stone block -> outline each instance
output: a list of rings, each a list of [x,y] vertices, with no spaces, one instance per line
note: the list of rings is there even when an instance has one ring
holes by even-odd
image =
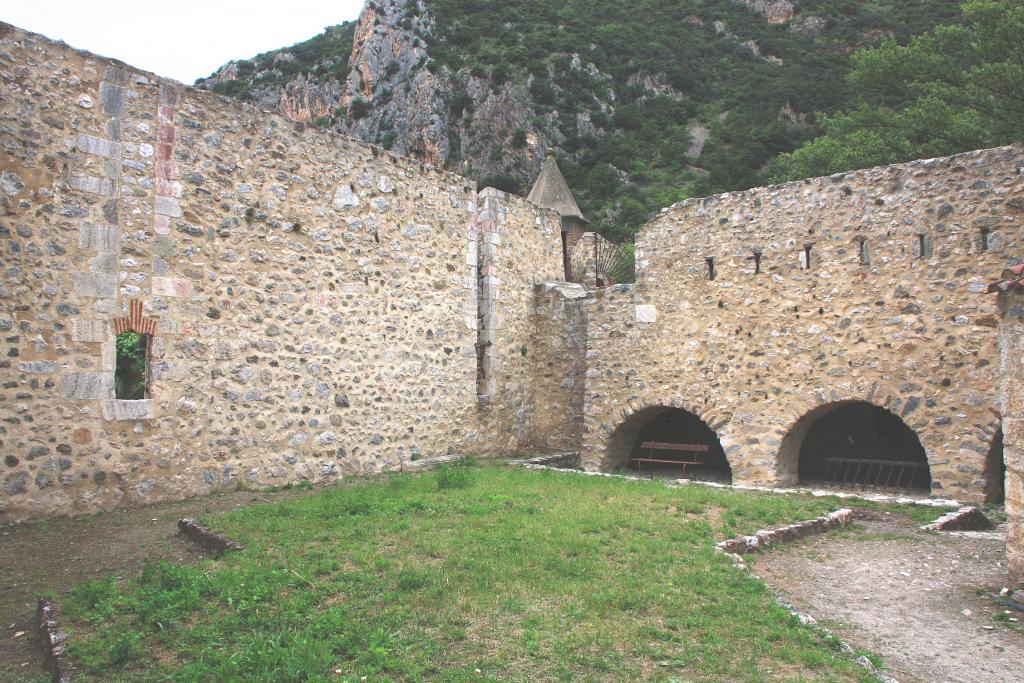
[[[116,297],[118,283],[116,274],[87,272],[72,272],[70,274],[76,294],[83,297],[96,298],[109,298]]]
[[[118,259],[116,254],[107,252],[103,252],[94,257],[89,262],[91,272],[104,273],[118,273]]]
[[[191,285],[190,281],[181,278],[161,277],[152,277],[152,293],[157,296],[182,297],[186,297],[190,296],[191,290]]]
[[[158,105],[158,122],[170,124],[174,122],[176,118],[176,110],[172,107],[161,104],[162,105]]]
[[[107,321],[84,319],[76,319],[72,321],[72,339],[77,342],[93,343],[97,343],[109,341],[113,335],[111,325]]]
[[[82,174],[73,174],[69,179],[69,184],[73,189],[84,192],[106,196],[113,196],[115,188],[114,183],[108,179],[90,175]]]
[[[178,135],[178,128],[175,126],[167,124],[160,124],[158,127],[157,136],[158,142],[165,143],[173,145],[177,141]]]
[[[158,177],[156,180],[156,191],[158,195],[176,198],[180,197],[182,192],[182,184],[178,181],[170,180]]]
[[[88,154],[100,156],[107,158],[119,159],[121,154],[121,144],[110,140],[83,134],[79,134],[76,140],[76,146],[79,150]]]
[[[171,230],[170,217],[162,215],[154,215],[154,232],[158,235],[168,235]]]
[[[178,199],[172,197],[157,195],[155,199],[155,204],[154,211],[156,214],[176,218],[182,216],[182,210]]]
[[[101,366],[102,370],[112,372],[116,369],[116,344],[114,340],[101,343]]]
[[[64,377],[63,390],[63,398],[73,400],[97,400],[112,399],[114,395],[114,374],[110,372],[82,372],[69,374]]]
[[[342,183],[336,190],[332,200],[332,204],[336,210],[344,211],[357,206],[361,203],[358,195],[353,189],[351,183]]]
[[[657,321],[657,315],[656,306],[652,304],[644,304],[635,306],[635,319],[637,323],[653,323]]]
[[[154,276],[162,277],[169,276],[170,272],[170,266],[168,261],[159,256],[153,255],[151,261],[152,272]]]
[[[79,227],[79,237],[78,246],[82,249],[93,249],[103,252],[116,252],[118,247],[119,240],[118,235],[118,231],[116,227],[102,224],[84,224]]]
[[[21,372],[44,374],[50,374],[58,372],[59,368],[59,363],[55,361],[33,361],[27,362],[19,363],[18,368]]]
[[[156,161],[156,174],[158,178],[169,180],[176,180],[179,176],[177,165],[172,161]]]
[[[156,419],[155,403],[152,399],[132,400],[113,399],[103,401],[101,405],[101,411],[104,419],[110,421]]]
[[[173,84],[167,83],[161,83],[159,91],[159,104],[164,107],[175,108],[179,105],[181,94],[181,89]]]
[[[104,80],[115,85],[125,86],[128,82],[128,71],[120,67],[111,65],[106,68],[104,74]]]
[[[100,95],[101,111],[106,115],[118,118],[122,117],[123,113],[126,93],[125,88],[110,82],[103,82],[100,87]]]

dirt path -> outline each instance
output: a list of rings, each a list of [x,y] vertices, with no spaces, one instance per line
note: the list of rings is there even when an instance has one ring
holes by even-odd
[[[0,527],[0,681],[41,681],[41,651],[33,622],[36,595],[43,592],[62,593],[78,582],[115,573],[135,573],[141,560],[158,558],[178,562],[190,562],[201,558],[201,554],[177,535],[176,523],[179,518],[229,510],[244,505],[275,501],[305,495],[299,488],[270,494],[240,491],[87,517],[55,519],[40,523]]]
[[[1024,680],[1024,632],[996,619],[1001,615],[1024,619],[1024,613],[1003,615],[1003,609],[976,591],[980,588],[997,589],[1005,579],[1004,541],[998,533],[986,532],[946,534],[926,533],[901,515],[877,514],[848,530],[811,538],[766,553],[753,560],[753,570],[801,610],[805,610],[853,646],[881,654],[890,671],[901,683],[926,682],[986,683]]]

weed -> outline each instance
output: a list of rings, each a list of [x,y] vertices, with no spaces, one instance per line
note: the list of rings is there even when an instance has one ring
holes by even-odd
[[[454,463],[441,465],[436,471],[436,475],[437,488],[441,490],[450,489],[462,489],[469,488],[473,483],[473,464],[465,460],[461,460]]]

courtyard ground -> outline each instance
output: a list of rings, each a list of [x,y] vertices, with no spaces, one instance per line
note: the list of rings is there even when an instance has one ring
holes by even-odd
[[[767,586],[735,568],[712,547],[715,540],[818,515],[839,506],[835,500],[749,494],[703,487],[667,488],[663,484],[491,467],[449,468],[422,475],[399,475],[335,487],[281,501],[266,494],[241,493],[134,512],[134,527],[126,521],[108,531],[94,518],[4,529],[3,572],[19,578],[19,586],[4,593],[4,618],[24,621],[32,593],[21,581],[40,583],[61,599],[74,631],[73,657],[88,680],[560,680],[871,680],[867,673],[839,652],[838,643],[802,625],[779,606]],[[206,508],[205,521],[245,544],[247,550],[217,559],[201,559],[174,537],[174,519]],[[14,674],[31,681],[39,653],[14,649]],[[40,544],[48,538],[58,545],[44,552]],[[70,587],[76,579],[102,576]]]
[[[1008,612],[980,591],[985,587],[998,591],[1006,577],[1005,542],[998,532],[922,532],[917,522],[904,516],[879,512],[859,521],[852,529],[807,539],[763,553],[752,560],[754,570],[798,608],[815,616],[846,641],[880,654],[900,683],[985,683],[1022,680],[1021,664],[1024,660],[1024,634],[1012,619],[1024,619],[1024,613]]]
[[[753,566],[772,588],[736,570],[712,549],[713,541],[814,516],[840,506],[838,499],[767,495],[701,487],[667,488],[663,482],[632,481],[490,467],[448,467],[436,473],[351,480],[319,490],[241,491],[144,508],[0,529],[0,681],[44,681],[31,617],[36,593],[54,594],[66,606],[75,634],[75,657],[88,680],[605,680],[873,680],[837,650],[837,644],[802,626],[773,602],[772,587],[855,646],[879,653],[901,681],[1013,681],[1024,650],[1024,638],[1004,613],[974,591],[981,585],[997,586],[1003,568],[1001,541],[990,536],[925,534],[916,527],[938,513],[923,509],[887,511],[881,506],[854,530],[816,537],[757,556]],[[175,521],[193,515],[248,545],[243,553],[210,560],[176,535]]]
[[[0,527],[0,681],[49,681],[40,673],[41,651],[33,622],[36,594],[61,596],[76,584],[108,575],[129,576],[137,573],[141,560],[162,559],[178,563],[190,563],[202,560],[205,556],[176,533],[176,522],[181,517],[202,515],[310,494],[308,490],[294,488],[273,493],[234,492],[74,518],[62,518],[39,523]]]

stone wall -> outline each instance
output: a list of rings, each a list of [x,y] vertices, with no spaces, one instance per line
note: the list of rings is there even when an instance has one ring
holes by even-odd
[[[594,301],[593,294],[588,292],[583,285],[563,282],[546,282],[537,286],[535,292],[535,307],[531,320],[532,338],[527,348],[530,364],[529,375],[531,383],[530,422],[535,434],[533,445],[541,450],[576,450],[580,445],[586,380],[588,312]]]
[[[677,406],[698,415],[717,431],[737,482],[795,485],[800,438],[818,413],[844,401],[864,400],[889,409],[917,432],[928,456],[934,493],[977,500],[984,492],[984,458],[1000,422],[996,406],[998,310],[979,273],[996,272],[1008,254],[1021,253],[1024,146],[1012,146],[685,201],[666,210],[638,234],[638,285],[602,290],[590,315],[583,462],[590,470],[621,465],[645,415],[663,406]],[[709,259],[713,259],[715,279],[709,279]]]
[[[1008,523],[1007,534],[1007,554],[1010,582],[1015,583],[1024,582],[1024,292],[1017,289],[1000,295],[999,302],[1003,315],[999,333],[1002,375],[999,387],[1006,471],[1005,505]]]
[[[561,268],[558,216],[520,200],[484,194],[496,203],[494,229],[478,230],[476,187],[460,177],[79,51],[0,24],[0,135],[1,269],[0,447],[0,521],[15,521],[199,494],[221,487],[258,486],[395,469],[404,461],[451,452],[509,454],[522,450],[531,431],[521,410],[495,416],[477,397],[478,288],[477,255],[487,243],[505,251],[493,271],[496,330],[495,405],[523,404],[527,361],[519,351],[528,341],[535,282],[557,276]],[[114,398],[115,324],[124,329],[151,328],[149,399],[125,402]]]
[[[534,445],[539,437],[531,418],[533,390],[529,352],[534,336],[532,313],[535,305],[534,284],[559,278],[562,274],[561,219],[555,211],[543,211],[524,199],[490,188],[480,191],[480,206],[475,220],[480,240],[479,297],[478,314],[480,331],[478,389],[482,422],[489,426],[495,452],[506,454],[516,453]]]
[[[999,426],[997,329],[1001,314],[982,277],[1022,248],[1024,146],[1006,147],[693,200],[668,208],[638,235],[638,283],[596,290],[555,282],[563,276],[560,216],[523,200],[421,164],[94,56],[0,23],[0,239],[0,333],[0,492],[0,521],[15,521],[199,494],[223,487],[256,486],[392,470],[417,459],[454,453],[510,455],[533,449],[581,450],[585,468],[622,466],[643,423],[669,406],[689,410],[717,432],[737,482],[797,484],[800,443],[816,417],[844,402],[865,401],[887,408],[915,430],[927,452],[935,494],[978,500],[985,490],[985,456]],[[115,329],[150,332],[148,398],[129,401],[114,398]],[[1011,472],[1023,468],[1008,445]],[[1019,479],[1008,497],[1024,498]]]

